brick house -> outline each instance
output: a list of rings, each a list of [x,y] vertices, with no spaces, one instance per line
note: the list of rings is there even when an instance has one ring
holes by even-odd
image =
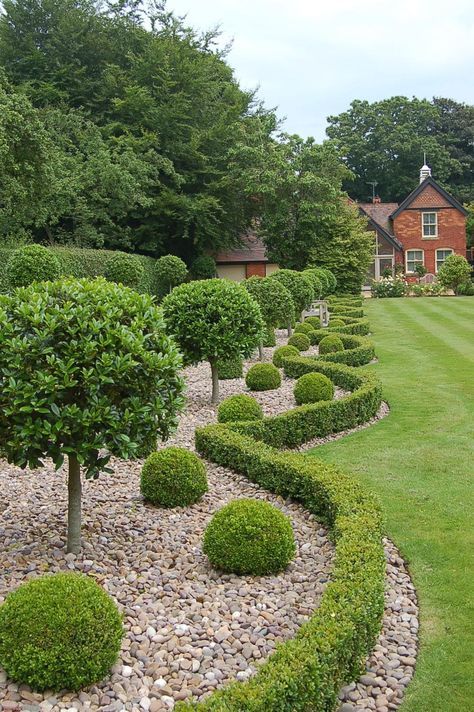
[[[278,266],[270,262],[267,257],[264,244],[256,235],[253,231],[249,230],[241,239],[242,244],[238,247],[230,250],[218,252],[215,256],[217,268],[217,273],[219,277],[239,281],[254,275],[263,276],[268,276],[277,270]]]
[[[368,228],[375,233],[376,242],[374,260],[369,270],[368,279],[378,279],[387,268],[394,273],[395,264],[401,264],[409,280],[415,278],[415,267],[419,264],[424,265],[428,272],[435,275],[446,258],[451,254],[466,256],[466,218],[467,212],[462,205],[433,179],[429,167],[425,165],[421,168],[419,184],[402,203],[382,203],[376,196],[372,203],[357,204],[361,213],[369,219]]]

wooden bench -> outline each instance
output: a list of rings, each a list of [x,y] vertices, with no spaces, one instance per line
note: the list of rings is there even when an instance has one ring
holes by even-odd
[[[321,327],[325,327],[328,326],[329,320],[329,312],[328,305],[327,301],[323,300],[318,300],[311,303],[309,309],[302,312],[302,317],[303,321],[306,317],[313,316],[318,316],[320,319]]]

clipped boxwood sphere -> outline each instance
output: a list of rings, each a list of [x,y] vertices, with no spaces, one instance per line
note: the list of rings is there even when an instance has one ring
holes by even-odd
[[[344,346],[342,341],[337,335],[333,334],[329,334],[320,341],[319,346],[319,354],[325,354],[339,351],[344,350]]]
[[[208,557],[213,567],[226,573],[258,575],[275,574],[285,569],[295,554],[295,541],[290,521],[279,509],[264,501],[252,499],[242,499],[233,501],[216,512],[205,530],[203,545],[203,551]]]
[[[317,373],[307,373],[297,379],[294,389],[295,400],[298,405],[313,403],[324,400],[325,401],[332,400],[334,393],[334,386],[331,380],[323,374]]]
[[[195,453],[179,447],[170,447],[153,453],[145,460],[141,474],[141,491],[145,499],[152,504],[165,507],[187,506],[198,501],[208,489],[206,470],[203,462]]]
[[[190,271],[193,280],[211,279],[216,277],[216,261],[209,255],[199,255],[194,261],[191,266]]]
[[[309,323],[305,322],[303,323],[299,323],[295,328],[295,333],[302,333],[307,335],[311,334],[314,330],[314,328]]]
[[[330,319],[329,323],[329,327],[341,327],[345,326],[345,322],[343,320],[339,319]]]
[[[251,396],[247,394],[237,394],[227,398],[218,406],[218,422],[222,423],[227,422],[238,421],[259,420],[263,418],[263,413],[262,408],[258,402]]]
[[[104,273],[105,278],[111,282],[119,283],[131,288],[136,288],[140,283],[144,275],[144,267],[138,258],[134,255],[121,252],[117,252],[107,263]]]
[[[314,330],[322,328],[321,327],[321,322],[319,317],[313,316],[309,316],[311,317],[306,317],[304,323],[308,323]]]
[[[299,350],[295,346],[287,345],[279,347],[274,351],[272,360],[274,365],[279,368],[283,368],[283,358],[290,357],[299,356],[300,354]]]
[[[75,573],[59,573],[30,580],[8,595],[5,602],[0,608],[0,663],[9,677],[18,683],[29,685],[35,691],[65,689],[76,690],[99,681],[104,678],[117,660],[123,633],[121,616],[113,599],[90,577]]]
[[[53,252],[45,247],[37,244],[30,244],[22,247],[14,251],[11,255],[6,265],[6,274],[8,282],[11,287],[23,287],[28,286],[36,281],[52,281],[58,278],[61,273],[61,266],[59,260]]]
[[[294,333],[288,340],[288,344],[297,348],[299,352],[306,351],[310,348],[310,341],[309,337],[305,334],[301,333]]]
[[[278,388],[281,384],[281,376],[277,367],[271,364],[264,364],[262,363],[253,365],[248,371],[245,378],[247,387],[251,390],[258,391],[264,391]]]
[[[237,378],[242,378],[243,374],[243,362],[240,357],[236,357],[236,358],[224,360],[218,360],[217,365],[218,376],[220,380],[227,380]]]

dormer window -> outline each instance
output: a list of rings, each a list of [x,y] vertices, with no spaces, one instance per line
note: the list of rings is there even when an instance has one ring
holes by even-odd
[[[438,236],[437,213],[435,212],[422,212],[422,238],[435,238]]]

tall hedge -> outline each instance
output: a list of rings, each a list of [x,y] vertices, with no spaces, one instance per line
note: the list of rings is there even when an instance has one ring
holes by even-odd
[[[115,257],[117,251],[61,247],[51,247],[50,249],[60,262],[62,275],[80,278],[89,277],[104,276],[109,262]],[[144,272],[141,280],[136,289],[142,293],[157,294],[157,287],[154,267],[156,260],[148,256],[136,255],[137,259],[143,264]],[[0,293],[7,293],[9,285],[6,273],[6,264],[14,248],[0,248]]]

